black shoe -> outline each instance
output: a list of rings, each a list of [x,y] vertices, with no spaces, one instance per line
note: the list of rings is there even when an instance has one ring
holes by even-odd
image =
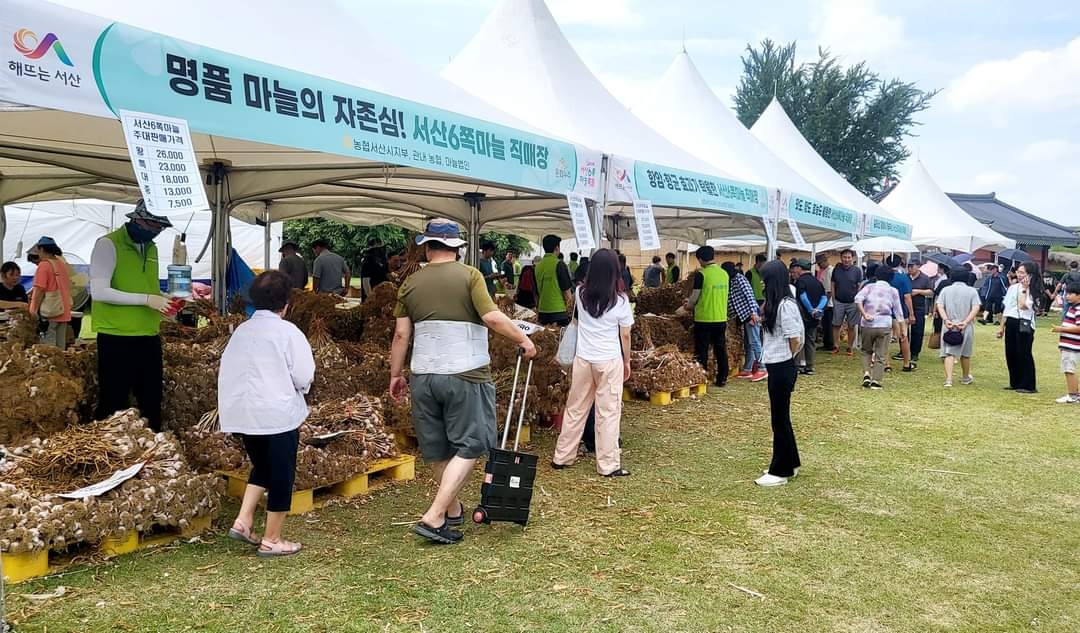
[[[802,367],[804,368],[800,368],[799,372],[801,375],[805,375],[809,376],[815,374],[815,370],[811,367]]]
[[[1002,388],[1004,389],[1003,390],[1015,391],[1017,389],[1014,387],[1010,386],[1006,386]]]
[[[446,545],[458,543],[463,540],[463,536],[462,532],[451,529],[446,522],[441,526],[436,529],[421,522],[417,522],[412,529],[414,533],[425,538],[434,543]]]
[[[1025,394],[1033,394],[1038,393],[1037,390],[1023,388],[1019,388],[1014,390],[1016,393]]]
[[[902,353],[897,353],[890,357],[894,360],[903,360],[903,358]]]
[[[862,381],[862,385],[865,389],[870,387],[872,382],[870,377],[868,373],[866,376],[865,374]]]
[[[624,469],[620,468],[612,472],[602,476],[607,477],[623,477],[628,476],[632,473]]]
[[[714,383],[715,386],[721,388],[726,387],[727,381],[718,381]]]
[[[463,505],[459,501],[460,510],[460,514],[455,517],[451,517],[448,513],[443,516],[445,516],[446,524],[453,527],[462,526],[464,523],[464,509]]]
[[[566,469],[570,467],[570,465],[566,464],[558,464],[553,461],[550,464],[553,470],[561,470]]]
[[[883,385],[881,383],[874,381],[872,381],[869,386],[870,389],[875,390],[879,390],[883,389]]]
[[[913,356],[911,360],[913,365],[918,363],[919,361],[919,357],[917,356]]]
[[[902,372],[908,373],[912,372],[915,368],[914,364],[910,365],[907,365],[903,367],[902,368]]]

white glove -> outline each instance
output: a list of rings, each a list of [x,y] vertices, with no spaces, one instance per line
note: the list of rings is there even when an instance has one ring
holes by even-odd
[[[166,311],[170,306],[170,300],[165,296],[154,294],[146,295],[145,305],[157,311],[162,312]]]

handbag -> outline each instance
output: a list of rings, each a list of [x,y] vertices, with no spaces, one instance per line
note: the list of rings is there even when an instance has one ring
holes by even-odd
[[[962,331],[953,329],[950,329],[942,335],[943,342],[948,345],[953,346],[958,346],[964,344],[964,335]]]
[[[930,349],[940,349],[941,343],[941,332],[933,332],[930,337],[927,346]]]
[[[60,279],[54,263],[50,263],[54,278],[56,279],[58,289],[54,291],[46,291],[39,307],[39,314],[42,318],[49,319],[58,317],[64,314],[64,310],[63,299],[59,287]]]
[[[573,365],[576,354],[578,334],[578,327],[576,322],[573,322],[565,327],[559,343],[556,355],[556,360],[561,367],[568,368]]]
[[[1019,321],[1019,325],[1018,332],[1021,334],[1028,335],[1034,333],[1034,329],[1032,320],[1028,319],[1024,319],[1020,318]]]

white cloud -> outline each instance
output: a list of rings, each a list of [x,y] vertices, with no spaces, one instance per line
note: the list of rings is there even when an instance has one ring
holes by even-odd
[[[980,192],[996,191],[1004,187],[1008,187],[1018,183],[1018,179],[1013,173],[1001,171],[989,171],[977,174],[972,181],[975,189]]]
[[[903,18],[886,14],[880,11],[876,0],[826,0],[823,13],[813,24],[818,44],[836,53],[850,55],[860,59],[871,58],[900,47],[905,43],[905,24]]]
[[[1061,48],[1046,50],[1028,50],[1010,59],[988,61],[977,64],[952,82],[946,92],[948,102],[957,111],[985,109],[999,114],[1004,111],[1037,112],[1049,112],[1080,107],[1080,36]]]
[[[636,28],[641,26],[645,23],[644,16],[637,10],[632,7],[630,0],[547,0],[547,4],[553,15],[561,25],[584,25],[614,29]]]
[[[1020,156],[1023,161],[1032,162],[1053,162],[1080,156],[1080,143],[1070,141],[1062,139],[1051,139],[1032,143],[1024,148]]]

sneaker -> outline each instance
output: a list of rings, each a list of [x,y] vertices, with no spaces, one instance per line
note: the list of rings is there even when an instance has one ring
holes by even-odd
[[[747,379],[752,378],[753,372],[744,370],[737,373],[735,377],[742,379]]]
[[[869,374],[865,374],[862,381],[862,386],[866,388],[869,388],[871,384],[871,378]]]
[[[804,367],[800,369],[799,373],[806,376],[815,375],[815,370],[811,367]]]
[[[910,364],[912,365],[907,365],[903,366],[901,371],[907,373],[908,373],[912,372],[915,368],[914,364]]]
[[[919,362],[919,358],[916,354],[915,356],[912,356],[911,360],[912,364],[916,364]]]
[[[1080,403],[1080,396],[1076,396],[1068,394],[1059,398],[1054,402],[1061,404],[1075,404]]]
[[[903,360],[903,356],[902,353],[894,353],[891,358],[894,360]]]
[[[869,386],[870,389],[875,390],[879,390],[883,389],[883,385],[881,383],[874,381],[872,381]]]
[[[753,382],[759,382],[766,379],[768,376],[768,372],[760,370],[754,373],[753,373],[750,379]]]
[[[433,543],[444,545],[456,544],[463,540],[463,536],[462,532],[452,529],[445,523],[441,526],[437,528],[429,526],[421,522],[417,522],[412,529],[414,533],[424,538]]]
[[[951,380],[946,380],[943,386],[947,388],[949,388],[953,387],[953,384]]]
[[[774,476],[767,473],[753,482],[759,486],[768,487],[780,486],[788,483],[788,478]]]
[[[962,385],[969,385],[973,384],[974,380],[974,376],[969,375],[964,377],[960,381]]]

